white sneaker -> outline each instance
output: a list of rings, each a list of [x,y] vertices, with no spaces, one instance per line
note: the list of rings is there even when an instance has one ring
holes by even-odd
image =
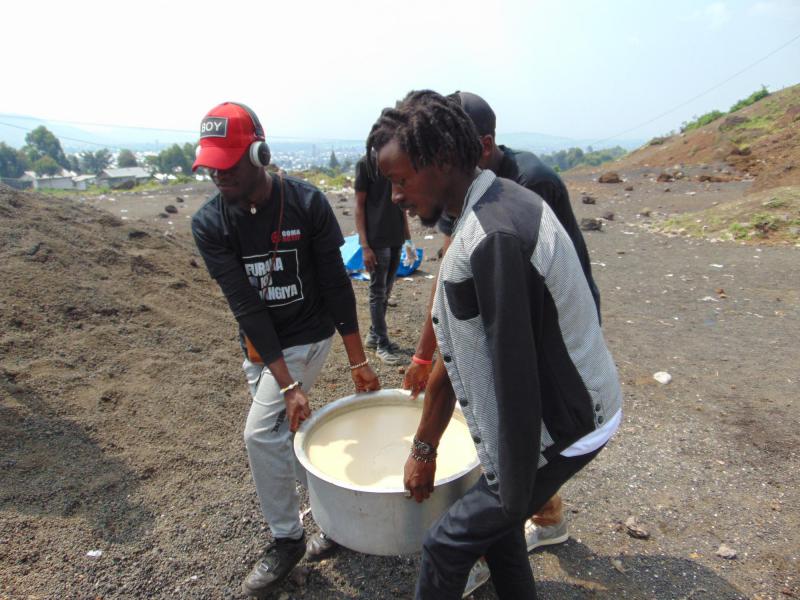
[[[478,588],[486,583],[490,578],[490,574],[488,565],[482,556],[472,567],[469,573],[467,583],[461,598],[465,598],[468,596]]]
[[[397,365],[405,362],[405,357],[400,355],[394,350],[390,347],[385,347],[383,348],[378,348],[376,352],[377,357],[386,365]]]
[[[529,518],[525,524],[525,536],[528,553],[536,548],[542,546],[558,544],[565,542],[569,537],[567,530],[567,526],[565,518],[559,523],[549,526],[538,526]]]

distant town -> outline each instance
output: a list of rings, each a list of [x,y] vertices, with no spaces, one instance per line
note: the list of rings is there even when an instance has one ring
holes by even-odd
[[[177,140],[169,145],[159,141],[137,139],[135,135],[154,135],[154,131],[140,132],[124,129],[110,131],[104,136],[93,136],[90,132],[67,128],[62,124],[37,124],[33,118],[4,115],[0,130],[0,182],[18,189],[47,189],[85,191],[91,188],[128,189],[154,181],[165,183],[172,181],[203,180],[209,178],[204,171],[192,172],[191,167],[195,157],[196,141],[193,134],[178,132],[158,137]],[[325,188],[351,185],[356,162],[364,153],[363,140],[336,140],[318,141],[289,138],[269,139],[273,165],[287,172],[298,174]],[[532,150],[546,163],[559,172],[583,164],[595,165],[617,159],[640,142],[635,141],[621,142],[625,145],[596,150],[580,141],[534,133],[499,134],[498,141],[519,149]]]

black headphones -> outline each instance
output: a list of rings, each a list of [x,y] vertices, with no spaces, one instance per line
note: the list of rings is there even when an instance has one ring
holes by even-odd
[[[265,167],[270,163],[271,157],[271,153],[269,147],[265,141],[265,136],[263,128],[258,118],[252,110],[246,105],[236,102],[230,102],[230,104],[234,104],[245,110],[250,117],[254,128],[254,132],[257,139],[250,146],[248,152],[251,163],[257,167]]]

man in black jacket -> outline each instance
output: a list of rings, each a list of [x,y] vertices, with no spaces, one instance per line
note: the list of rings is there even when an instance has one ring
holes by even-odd
[[[615,365],[602,337],[597,308],[574,244],[551,208],[538,195],[513,182],[477,168],[482,148],[474,125],[459,104],[430,91],[411,92],[394,110],[385,111],[371,129],[366,150],[376,152],[379,169],[392,183],[392,200],[427,225],[434,225],[444,212],[455,220],[451,245],[443,258],[431,314],[441,358],[434,366],[427,389],[423,413],[405,469],[404,482],[414,499],[421,503],[432,493],[436,467],[436,447],[458,400],[474,441],[483,472],[482,478],[433,525],[425,540],[416,598],[443,600],[461,598],[471,566],[484,555],[500,598],[536,599],[535,585],[528,560],[524,532],[525,517],[538,511],[564,483],[595,457],[620,425],[622,396]]]
[[[192,233],[211,276],[218,282],[238,323],[244,359],[243,366],[253,399],[244,434],[249,460],[262,511],[270,527],[274,541],[243,583],[243,592],[260,598],[286,576],[307,551],[295,483],[306,475],[293,454],[292,435],[311,412],[307,395],[324,364],[335,329],[341,335],[350,364],[350,372],[357,392],[379,389],[379,383],[366,358],[359,333],[354,294],[339,251],[344,239],[326,197],[309,183],[265,171],[271,157],[259,120],[245,105],[227,102],[212,109],[202,121],[200,147],[193,168],[206,167],[219,191],[197,211],[192,220]],[[333,542],[319,533],[309,541],[309,554],[316,558],[333,548]]]

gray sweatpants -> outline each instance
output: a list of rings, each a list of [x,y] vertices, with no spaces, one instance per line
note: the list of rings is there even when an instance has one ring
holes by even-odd
[[[245,360],[243,366],[253,400],[246,422],[244,438],[252,474],[263,514],[275,538],[300,538],[304,532],[299,516],[299,499],[296,487],[296,479],[306,484],[305,471],[296,459],[293,449],[293,438],[286,415],[284,399],[279,386],[268,367]],[[332,337],[315,343],[283,349],[284,358],[292,378],[300,382],[304,392],[308,393],[318,377],[332,344]]]

